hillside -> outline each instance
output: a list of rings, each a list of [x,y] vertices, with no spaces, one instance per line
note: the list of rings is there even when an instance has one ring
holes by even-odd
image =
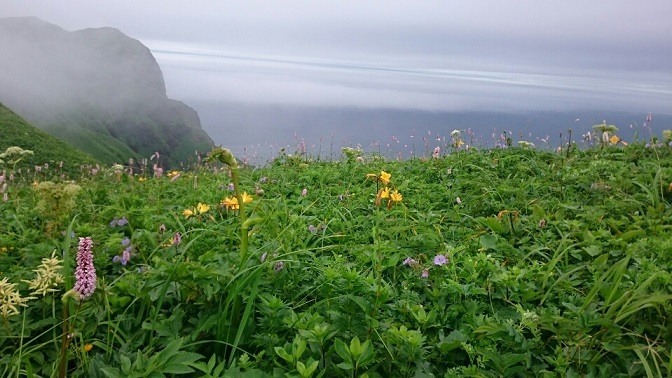
[[[36,126],[74,145],[106,163],[123,162],[130,158],[147,158],[156,151],[160,151],[167,165],[193,160],[194,151],[208,152],[213,144],[209,136],[202,130],[198,114],[185,104],[168,98],[161,70],[148,48],[114,28],[87,29],[71,32],[33,17],[0,19],[0,43],[3,47],[2,55],[12,59],[0,59],[0,100]]]
[[[0,102],[0,152],[4,152],[9,146],[18,146],[24,149],[33,151],[34,155],[26,157],[19,163],[18,167],[32,168],[36,165],[44,166],[46,162],[52,167],[57,167],[63,160],[63,172],[70,175],[79,175],[79,165],[97,162],[93,157],[74,148],[68,144],[38,129],[30,124]]]

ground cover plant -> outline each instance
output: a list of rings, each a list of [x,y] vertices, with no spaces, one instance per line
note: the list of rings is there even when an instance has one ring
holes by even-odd
[[[450,142],[421,158],[396,161],[346,148],[340,161],[321,161],[303,154],[281,155],[263,167],[246,167],[226,150],[217,149],[189,170],[163,172],[159,153],[145,166],[88,167],[69,181],[60,172],[18,173],[5,164],[0,181],[4,197],[0,207],[0,371],[2,377],[137,377],[192,376],[217,377],[465,377],[671,376],[672,370],[670,314],[672,294],[672,211],[672,148],[667,137],[625,146],[613,133],[599,128],[594,147],[578,150],[572,141],[555,151],[536,150],[531,143],[506,143],[492,150],[465,149],[457,131]]]

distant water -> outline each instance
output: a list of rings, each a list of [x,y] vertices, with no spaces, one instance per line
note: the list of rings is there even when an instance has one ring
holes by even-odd
[[[198,111],[203,127],[216,143],[232,150],[237,157],[244,158],[251,164],[263,164],[279,154],[281,148],[291,154],[305,150],[312,157],[324,160],[339,159],[341,146],[360,147],[367,152],[377,152],[389,158],[406,158],[429,155],[436,146],[445,147],[450,141],[450,133],[454,130],[461,130],[464,142],[479,147],[492,148],[499,142],[503,132],[515,142],[522,140],[532,142],[539,148],[554,149],[567,141],[568,130],[572,129],[572,140],[577,141],[595,125],[604,122],[616,125],[619,129],[618,135],[630,142],[635,138],[649,140],[652,133],[659,136],[662,129],[672,128],[672,116],[654,114],[650,127],[643,128],[648,113],[626,113],[615,111],[539,112],[525,114],[493,113],[450,113],[408,110],[304,107],[300,106],[197,103],[188,103]]]

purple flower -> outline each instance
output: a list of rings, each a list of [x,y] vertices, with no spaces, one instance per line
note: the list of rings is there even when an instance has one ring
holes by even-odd
[[[284,262],[282,261],[278,261],[274,263],[275,272],[278,272],[284,268]]]
[[[235,189],[235,188],[233,183],[229,183],[227,188],[229,192],[230,191],[234,191]]]
[[[265,260],[267,256],[267,254],[268,253],[264,252],[261,257],[261,262],[263,263]]]
[[[301,193],[302,198],[303,197],[306,197],[307,193],[307,189],[305,188],[304,188]]]
[[[129,247],[122,252],[121,258],[121,262],[122,266],[125,266],[127,264],[131,257],[131,253],[132,247]]]
[[[81,301],[92,295],[95,290],[97,277],[93,261],[93,257],[92,250],[93,244],[90,237],[82,238],[80,237],[76,259],[77,264],[75,274],[76,282],[73,289],[79,294]]]
[[[124,238],[121,242],[121,246],[124,247],[125,247],[131,244],[131,240],[128,238]]]
[[[438,255],[436,255],[434,259],[434,265],[442,266],[448,262],[447,258],[444,255],[440,254]]]
[[[408,257],[403,261],[403,265],[413,266],[413,265],[417,264],[417,261],[412,258]]]
[[[424,269],[421,274],[421,277],[424,278],[428,278],[429,274],[429,271],[426,269]]]
[[[115,263],[119,262],[121,258],[119,255],[115,255],[112,260]]]
[[[261,183],[265,183],[268,179],[265,175],[264,177],[261,177],[259,181]]]
[[[181,242],[181,234],[178,232],[176,232],[174,237],[173,240],[173,245],[177,247]]]
[[[316,234],[318,231],[315,226],[311,224],[308,228],[311,233]]]
[[[166,228],[164,224],[161,224],[159,227],[159,233],[162,234],[166,231]]]
[[[128,220],[124,217],[119,218],[115,217],[114,218],[110,223],[109,226],[112,227],[118,226],[121,227],[126,225],[127,223],[128,225]]]

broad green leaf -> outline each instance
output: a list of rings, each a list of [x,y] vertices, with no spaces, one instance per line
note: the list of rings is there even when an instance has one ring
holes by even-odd
[[[347,345],[342,341],[339,339],[335,339],[334,343],[334,347],[337,353],[343,360],[348,362],[351,363],[353,362],[352,357],[349,350]]]
[[[284,359],[286,361],[291,364],[295,361],[294,360],[293,356],[288,353],[284,348],[280,347],[275,347],[274,349],[277,355]]]
[[[497,236],[492,234],[488,234],[484,235],[480,235],[479,241],[482,247],[488,249],[492,249],[496,250]]]

